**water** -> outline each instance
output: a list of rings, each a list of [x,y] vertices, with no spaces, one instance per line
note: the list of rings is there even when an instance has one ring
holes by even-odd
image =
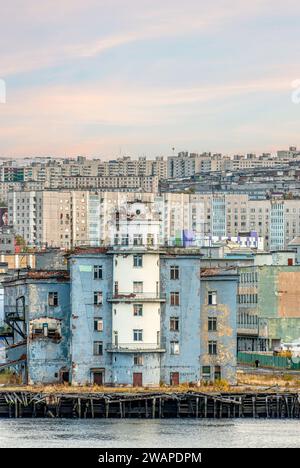
[[[115,447],[176,448],[192,447],[196,448],[221,447],[300,447],[300,421],[296,420],[197,420],[193,419],[145,420],[129,419],[125,420],[107,419],[83,420],[19,419],[0,419],[0,447],[82,447],[111,448]]]

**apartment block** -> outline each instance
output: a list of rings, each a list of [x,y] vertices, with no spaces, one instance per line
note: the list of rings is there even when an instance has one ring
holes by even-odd
[[[7,368],[11,365],[19,369],[24,381],[34,384],[70,381],[73,385],[158,386],[162,383],[168,385],[225,379],[231,383],[235,383],[236,313],[236,274],[230,270],[201,270],[200,254],[194,249],[163,248],[138,246],[77,248],[69,256],[69,271],[31,271],[4,282],[5,313],[6,321],[13,329],[13,344],[7,348]]]

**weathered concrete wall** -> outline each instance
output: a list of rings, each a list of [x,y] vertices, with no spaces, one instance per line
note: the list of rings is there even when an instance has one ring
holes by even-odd
[[[143,365],[134,365],[134,353],[113,353],[112,371],[113,375],[113,385],[133,385],[133,373],[142,373],[142,381],[144,386],[158,386],[160,382],[160,353],[146,353],[144,352],[139,354],[143,357]]]
[[[69,368],[70,364],[69,360],[70,334],[69,324],[70,320],[70,287],[69,283],[49,282],[29,284],[29,296],[28,300],[29,310],[29,320],[47,317],[57,319],[61,321],[61,338],[57,340],[53,340],[48,337],[43,337],[33,338],[30,334],[30,330],[27,331],[29,336],[28,343],[28,379],[29,383],[48,383],[59,382],[60,378],[60,371],[64,368]],[[58,292],[58,306],[54,307],[48,306],[48,296],[49,292]]]
[[[92,369],[103,369],[105,373],[104,378],[105,383],[112,383],[112,353],[108,353],[106,350],[108,346],[112,341],[112,314],[113,312],[111,304],[107,302],[108,294],[112,293],[113,278],[112,269],[112,256],[108,255],[98,255],[79,256],[72,256],[69,262],[71,279],[71,306],[72,310],[71,319],[71,328],[72,344],[71,348],[72,364],[72,383],[75,385],[82,385],[92,382]],[[93,341],[103,341],[103,356],[94,356],[93,351]],[[103,273],[103,279],[94,279],[93,268],[94,265],[102,265]],[[94,291],[102,291],[103,297],[103,304],[100,306],[94,306]],[[103,318],[103,332],[94,331],[94,318]]]
[[[300,265],[294,266],[282,266],[260,267],[258,269],[259,274],[258,293],[258,314],[260,319],[263,319],[266,324],[269,342],[269,348],[279,340],[288,341],[294,340],[300,337]]]
[[[179,372],[179,376],[180,382],[197,382],[200,377],[200,365],[199,361],[200,353],[200,261],[199,257],[185,256],[178,256],[170,257],[166,256],[161,258],[161,290],[166,296],[166,303],[161,305],[161,334],[162,344],[166,351],[161,358],[161,380],[163,383],[170,384],[170,376],[171,372]],[[170,293],[180,291],[180,306],[173,306],[170,303]],[[174,265],[179,267],[179,280],[170,280],[170,267]],[[170,317],[179,317],[179,331],[170,331]],[[179,341],[180,351],[178,355],[172,355],[170,352],[171,341]]]
[[[59,382],[61,368],[68,368],[70,364],[69,359],[70,331],[69,325],[70,319],[70,306],[69,295],[70,287],[68,282],[59,282],[55,280],[36,280],[27,282],[20,280],[7,286],[5,295],[6,305],[10,305],[11,308],[15,307],[17,298],[21,296],[25,297],[25,323],[18,322],[26,334],[27,338],[26,352],[27,356],[28,378],[28,384],[49,383]],[[33,337],[30,332],[30,321],[44,317],[46,323],[48,318],[54,318],[59,320],[61,324],[61,338],[54,340],[46,336]],[[48,306],[48,296],[49,292],[58,292],[58,306],[54,307]],[[17,358],[16,352],[19,348],[11,347],[8,351],[8,360],[13,360]],[[24,340],[15,332],[15,344]]]
[[[210,366],[211,370],[211,380],[214,380],[215,367],[220,365],[221,371],[221,377],[233,385],[236,381],[236,336],[237,330],[236,326],[237,308],[236,296],[237,290],[237,277],[233,275],[223,276],[219,275],[214,277],[201,277],[201,333],[200,337],[201,353],[200,364],[201,362],[201,377],[204,378],[202,366]],[[217,355],[208,355],[208,341],[217,341]],[[208,305],[208,291],[215,291],[217,294],[217,305]],[[208,317],[215,317],[217,320],[217,331],[208,331]]]

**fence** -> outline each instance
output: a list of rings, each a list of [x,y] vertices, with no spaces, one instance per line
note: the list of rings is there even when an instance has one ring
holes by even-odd
[[[254,353],[242,352],[238,352],[238,362],[242,364],[255,365],[255,361],[258,360],[260,367],[276,368],[281,369],[300,370],[300,358],[290,358],[278,356],[274,356],[270,354]]]

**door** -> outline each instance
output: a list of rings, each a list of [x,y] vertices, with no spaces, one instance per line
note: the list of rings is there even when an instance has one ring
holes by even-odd
[[[95,385],[102,386],[104,382],[104,372],[102,371],[97,371],[93,372],[93,382]]]
[[[133,386],[136,387],[142,387],[142,373],[133,373]]]
[[[69,371],[62,371],[61,374],[61,382],[64,383],[69,383]]]
[[[179,372],[173,372],[171,373],[170,374],[170,385],[173,386],[178,386],[179,384]]]

